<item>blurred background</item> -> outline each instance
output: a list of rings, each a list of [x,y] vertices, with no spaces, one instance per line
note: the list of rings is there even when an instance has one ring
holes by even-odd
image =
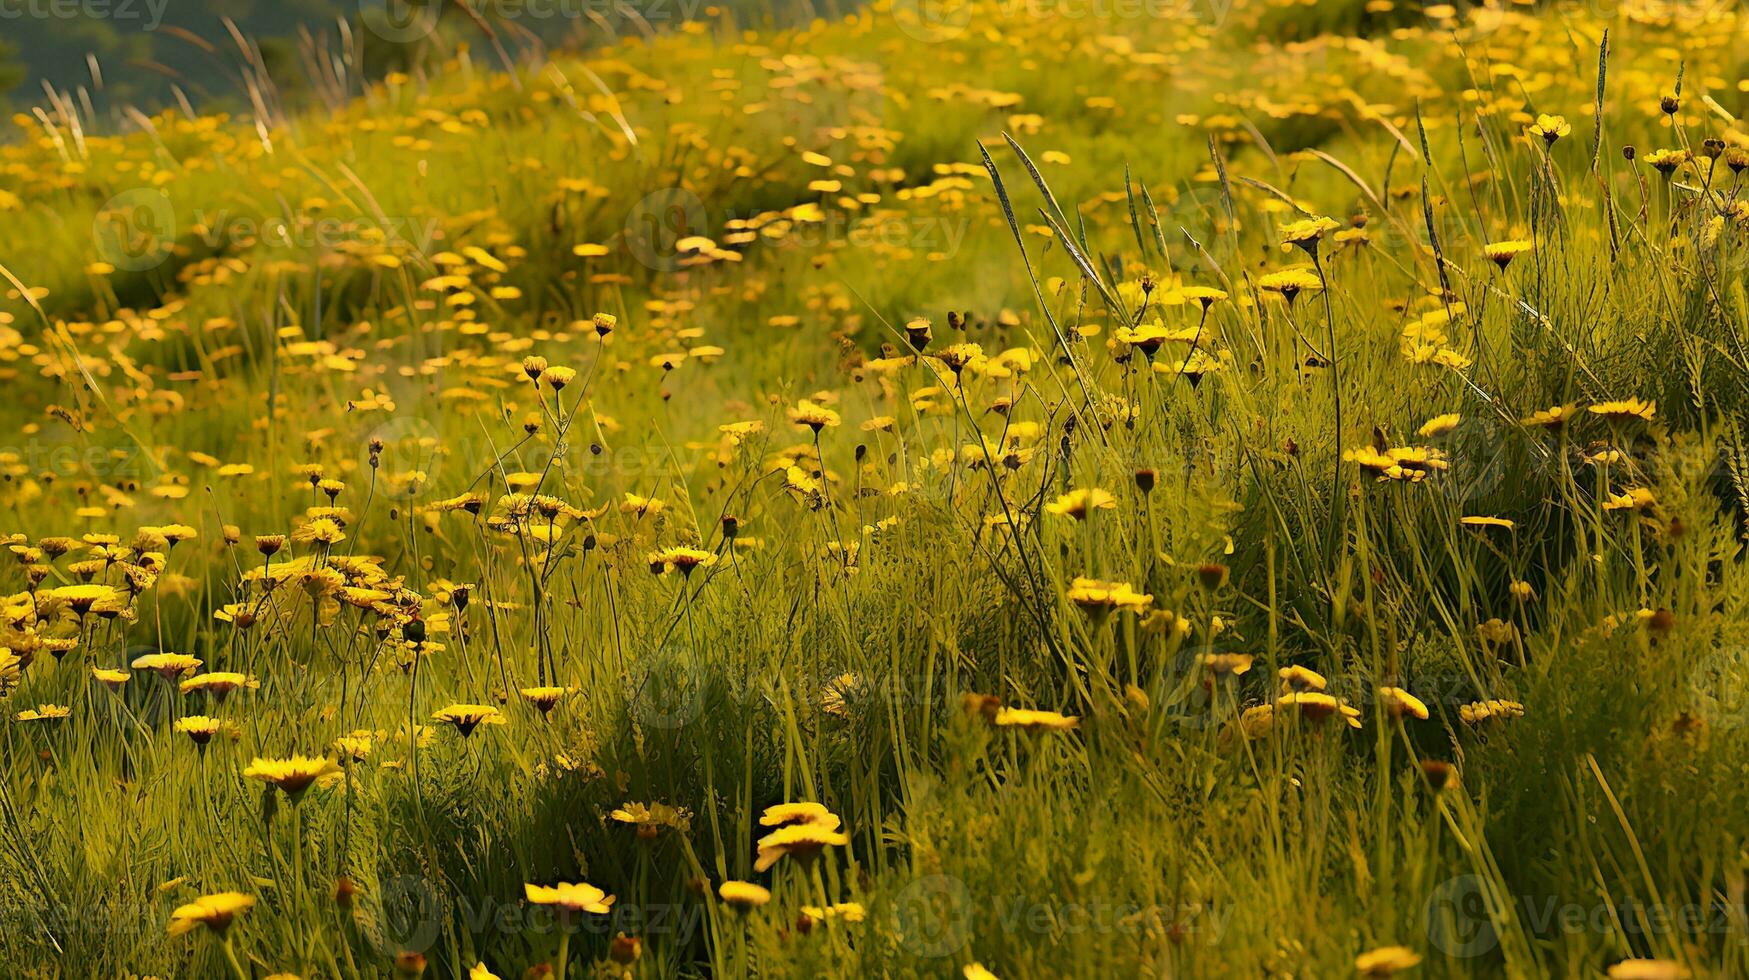
[[[413,69],[462,44],[481,48],[487,57],[521,59],[551,48],[584,48],[632,33],[647,33],[728,9],[746,27],[833,14],[839,4],[789,0],[753,3],[744,0],[409,0],[0,0],[0,106],[11,112],[48,100],[46,86],[89,102],[101,112],[124,105],[151,111],[184,104],[214,111],[247,104],[246,65],[263,65],[283,103],[347,94],[330,90],[337,62],[351,80],[362,82],[391,71]]]

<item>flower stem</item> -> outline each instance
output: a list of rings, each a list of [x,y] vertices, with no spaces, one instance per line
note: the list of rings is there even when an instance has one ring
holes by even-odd
[[[561,922],[560,932],[559,949],[554,967],[553,980],[565,980],[566,970],[568,964],[569,952],[570,933]]]
[[[233,938],[227,933],[223,939],[222,947],[226,958],[239,980],[250,980],[249,974],[243,968],[237,958],[233,946]]]

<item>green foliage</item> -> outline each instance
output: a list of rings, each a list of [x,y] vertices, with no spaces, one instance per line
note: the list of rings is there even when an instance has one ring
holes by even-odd
[[[1697,975],[1742,976],[1748,749],[1743,739],[1748,358],[1740,179],[1697,159],[1667,181],[1617,144],[1698,146],[1749,110],[1743,93],[1709,82],[1710,116],[1663,119],[1672,49],[1695,80],[1729,76],[1742,26],[1524,9],[1452,32],[1373,5],[1239,4],[1225,20],[1041,17],[990,4],[962,31],[884,3],[850,17],[745,36],[736,17],[505,71],[453,8],[427,46],[365,50],[381,80],[308,91],[332,107],[295,111],[268,98],[231,119],[161,114],[118,134],[84,106],[54,106],[0,151],[5,272],[37,291],[0,293],[1,501],[12,524],[0,634],[21,653],[0,720],[0,973],[388,977],[398,953],[422,953],[432,976],[519,975],[545,964],[613,976],[616,933],[644,940],[637,976],[944,976],[979,963],[999,976],[1348,976],[1363,951],[1406,945],[1425,976],[1595,976],[1628,957],[1674,960]],[[810,800],[833,811],[847,841],[754,871],[765,808]],[[115,687],[91,674],[166,650],[260,681],[219,700],[139,668]],[[300,753],[344,763],[299,798],[244,775],[253,760]],[[165,935],[177,906],[232,889],[257,901],[224,932]],[[563,923],[525,887],[587,881],[615,895],[614,911]],[[1595,165],[1585,119],[1604,25],[1616,54]],[[86,579],[122,587],[126,611],[78,613],[64,590]],[[1333,717],[1281,696],[1288,667],[1324,675]],[[1315,213],[1337,218],[1312,264],[1280,232]],[[731,879],[770,886],[770,904],[739,912],[714,896]],[[1141,611],[1098,611],[1085,578],[1124,585]],[[977,697],[1076,719],[1030,732]],[[1575,131],[1550,145],[1524,128],[1542,112],[1564,112]],[[1263,277],[1294,266],[1324,289],[1270,293]],[[202,749],[176,723],[202,713],[227,723]],[[1415,693],[1429,717],[1393,717],[1385,686]],[[468,729],[438,715],[471,704],[502,714]],[[819,432],[794,423],[804,399],[837,413]],[[280,79],[297,51],[263,42],[268,77]],[[1386,450],[1420,450],[1425,472],[1376,462]],[[1656,399],[1656,412],[1588,410],[1627,397]],[[1531,245],[1501,267],[1486,248],[1511,238]],[[549,712],[525,689],[565,687]],[[933,320],[922,357],[905,327]],[[1224,675],[1204,655],[1253,658]],[[671,548],[709,556],[683,573]]]

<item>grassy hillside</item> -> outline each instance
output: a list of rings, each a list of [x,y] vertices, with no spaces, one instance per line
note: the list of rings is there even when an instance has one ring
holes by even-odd
[[[958,976],[1742,976],[1749,968],[1744,529],[1749,528],[1748,21],[1727,5],[1438,7],[1241,2],[1229,8],[878,3],[851,15],[756,31],[722,14],[507,73],[490,46],[445,47],[318,113],[259,96],[234,115],[139,114],[123,132],[74,101],[20,117],[0,157],[0,377],[6,384],[0,494],[13,534],[0,653],[0,904],[13,914],[1,957],[11,974],[53,976],[737,975]]]

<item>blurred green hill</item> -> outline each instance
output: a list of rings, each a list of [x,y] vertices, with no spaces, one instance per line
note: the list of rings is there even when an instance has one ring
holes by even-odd
[[[242,53],[226,25],[227,17],[247,39],[261,45],[263,58],[293,59],[300,31],[337,35],[339,18],[359,11],[337,0],[8,0],[0,5],[0,36],[8,49],[0,54],[0,97],[13,106],[44,101],[44,83],[64,92],[84,89],[95,99],[152,108],[174,103],[176,86],[196,103],[235,98]]]
[[[432,48],[467,42],[492,58],[515,57],[540,47],[582,47],[627,32],[655,31],[730,8],[746,26],[764,26],[837,10],[834,0],[781,0],[753,3],[743,0],[427,0],[0,0],[0,105],[14,109],[47,101],[46,85],[104,114],[124,105],[152,111],[186,101],[203,109],[248,104],[249,77],[270,76],[276,97],[289,103],[318,90],[338,96],[359,80],[422,63]]]

